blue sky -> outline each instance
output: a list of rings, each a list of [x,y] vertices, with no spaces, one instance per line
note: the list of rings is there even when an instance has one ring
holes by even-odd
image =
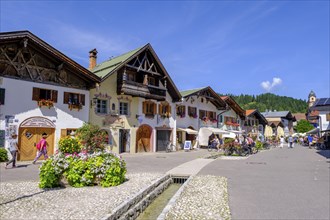
[[[306,100],[310,91],[314,90],[318,98],[330,97],[329,50],[329,1],[182,1],[17,1],[0,0],[0,32],[23,30],[30,31],[83,66],[88,67],[88,51],[94,48],[98,50],[98,63],[108,59],[150,43],[180,91],[181,90],[210,86],[219,93],[244,94],[256,95],[267,92]]]

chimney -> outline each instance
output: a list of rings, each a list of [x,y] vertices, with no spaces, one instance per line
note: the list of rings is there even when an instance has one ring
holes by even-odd
[[[95,47],[93,50],[89,51],[89,70],[91,70],[96,66],[97,62],[97,53],[98,53]]]

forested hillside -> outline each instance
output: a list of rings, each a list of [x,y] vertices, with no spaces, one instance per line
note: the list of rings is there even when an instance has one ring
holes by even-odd
[[[280,96],[270,93],[264,93],[266,94],[256,95],[258,96],[250,95],[246,95],[240,94],[242,95],[237,96],[230,94],[224,94],[230,96],[245,110],[250,109],[257,109],[261,112],[265,112],[266,110],[277,111],[289,111],[292,113],[303,113],[307,111],[307,107],[308,107],[307,101],[299,99],[295,99],[291,97],[284,96]]]

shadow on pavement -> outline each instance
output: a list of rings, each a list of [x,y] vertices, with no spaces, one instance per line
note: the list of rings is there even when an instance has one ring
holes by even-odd
[[[330,159],[330,149],[326,150],[318,150],[317,153],[324,157],[328,159]]]

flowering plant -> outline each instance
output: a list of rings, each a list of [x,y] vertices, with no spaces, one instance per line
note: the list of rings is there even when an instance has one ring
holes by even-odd
[[[126,167],[126,163],[122,158],[111,152],[107,151],[103,151],[90,154],[84,152],[71,154],[66,154],[59,152],[44,162],[40,168],[40,179],[39,188],[51,188],[59,186],[62,179],[66,179],[69,185],[76,187],[99,185],[106,187],[118,185],[125,181]]]
[[[209,120],[208,117],[205,116],[201,119],[205,122],[207,122]]]
[[[59,151],[60,151],[64,153],[71,153],[69,154],[75,153],[79,153],[81,150],[81,144],[77,139],[73,138],[72,138],[68,136],[68,137],[61,138],[59,142]]]
[[[171,114],[168,112],[161,114],[161,117],[164,118],[170,118]]]
[[[42,99],[38,101],[37,102],[39,107],[45,106],[49,108],[49,109],[54,106],[54,102],[52,100],[48,100]]]

